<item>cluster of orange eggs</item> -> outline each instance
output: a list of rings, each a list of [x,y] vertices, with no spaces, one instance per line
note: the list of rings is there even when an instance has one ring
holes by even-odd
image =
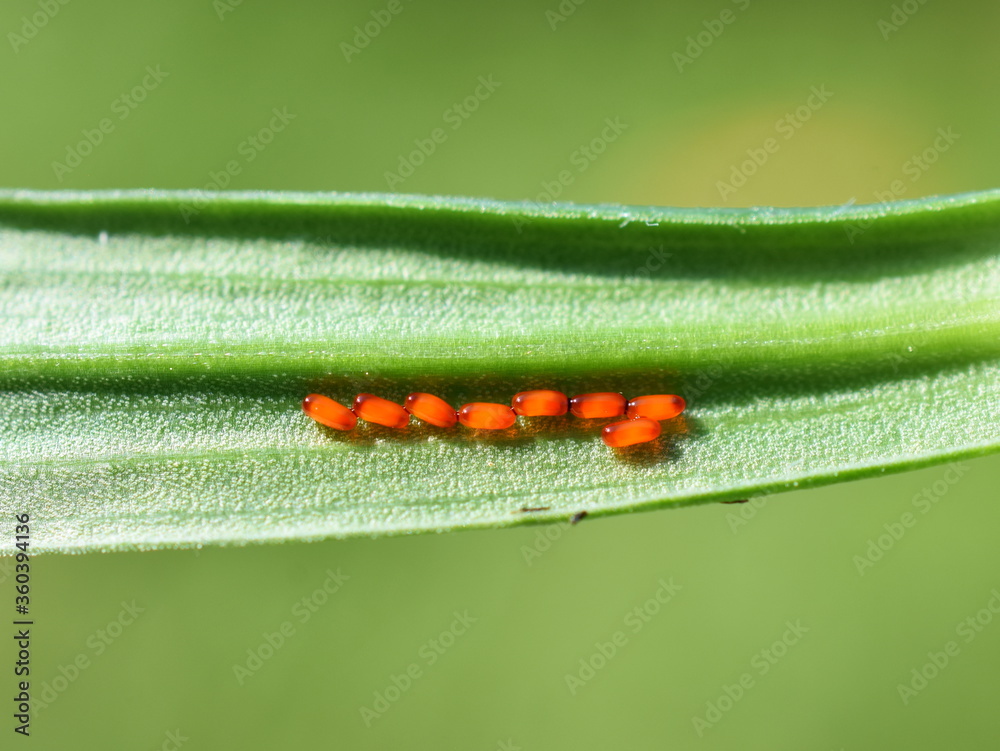
[[[411,415],[424,422],[442,428],[452,428],[458,423],[473,429],[500,430],[512,427],[518,416],[561,416],[568,412],[579,418],[590,419],[614,418],[625,415],[627,419],[603,426],[601,438],[610,447],[621,447],[653,441],[661,434],[660,422],[678,416],[686,407],[684,399],[677,395],[667,394],[641,396],[628,400],[620,393],[606,392],[582,394],[570,398],[562,392],[551,390],[533,390],[516,393],[510,405],[484,402],[468,403],[456,410],[439,397],[428,393],[418,392],[410,394],[402,405],[368,393],[358,394],[351,409],[320,394],[310,394],[303,400],[303,410],[312,419],[331,428],[346,431],[355,428],[358,419],[396,429],[407,427]]]

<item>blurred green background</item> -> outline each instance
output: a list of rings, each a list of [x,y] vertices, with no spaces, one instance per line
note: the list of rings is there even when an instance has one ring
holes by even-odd
[[[997,484],[1000,457],[730,505],[628,515],[579,525],[231,549],[40,558],[35,568],[35,696],[42,699],[29,744],[38,749],[452,748],[837,749],[990,747],[1000,733],[996,704],[1000,647],[1000,609]],[[0,169],[4,186],[73,189],[137,187],[387,191],[548,200],[561,176],[558,200],[673,205],[803,205],[877,202],[889,190],[903,198],[1000,186],[998,5],[988,2],[695,3],[357,1],[124,3],[107,0],[7,0],[0,11]],[[401,183],[387,178],[438,127],[444,138]],[[608,118],[625,126],[592,160],[579,149],[602,135]],[[294,117],[267,144],[248,140],[270,125],[275,107]],[[76,145],[106,117],[112,125],[92,150]],[[349,577],[334,594],[314,597],[331,570]],[[770,137],[779,147],[758,165],[742,166]],[[945,668],[924,667],[950,640],[956,644]],[[1,559],[0,591],[12,596],[10,559]],[[917,522],[894,540],[888,533],[908,510]],[[881,542],[882,558],[859,571],[858,560]],[[652,599],[670,579],[677,590],[664,606]],[[733,169],[754,172],[732,192]],[[941,149],[939,128],[957,134]],[[455,629],[455,612],[476,621]],[[367,22],[376,36],[354,40]],[[810,109],[813,88],[828,93]],[[902,700],[899,685],[921,688]],[[14,658],[4,639],[3,666]]]

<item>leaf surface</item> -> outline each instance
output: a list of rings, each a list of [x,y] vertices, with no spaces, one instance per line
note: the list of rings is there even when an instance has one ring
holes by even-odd
[[[389,534],[523,523],[745,497],[897,471],[997,451],[1000,439],[1000,191],[869,206],[798,209],[670,209],[647,207],[548,205],[394,195],[134,192],[53,193],[2,191],[0,206],[0,511],[32,514],[37,549],[66,552]],[[534,386],[577,392],[680,393],[690,406],[654,444],[611,451],[598,438],[602,421],[523,417],[516,428],[496,434],[431,428],[413,421],[405,432],[363,424],[349,434],[324,429],[301,414],[301,398],[316,390],[348,404],[360,390],[400,401],[411,391],[430,391],[452,402],[501,401]]]

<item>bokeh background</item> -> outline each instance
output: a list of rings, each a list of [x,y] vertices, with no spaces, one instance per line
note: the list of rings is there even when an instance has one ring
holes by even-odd
[[[260,547],[41,558],[36,562],[35,695],[42,699],[28,744],[37,749],[465,748],[470,749],[922,749],[991,747],[1000,733],[996,701],[1000,678],[1000,554],[999,457],[729,505],[629,515],[577,525]],[[610,2],[603,0],[486,3],[367,0],[267,3],[232,0],[132,3],[109,0],[5,0],[0,11],[0,184],[11,187],[74,189],[140,187],[376,191],[667,205],[796,205],[861,203],[1000,186],[999,7],[995,2]],[[410,175],[400,175],[400,162],[438,127],[446,136]],[[113,127],[74,167],[70,151],[106,117]],[[625,126],[591,158],[578,149],[601,137],[608,118]],[[333,595],[313,596],[330,571],[348,576]],[[274,108],[289,113],[282,131],[250,141],[272,122]],[[779,147],[752,168],[743,163],[771,137]],[[887,536],[907,510],[917,522],[897,539]],[[1,559],[0,592],[12,593],[10,559]],[[956,643],[943,669],[925,665],[951,641]],[[601,662],[600,651],[621,631],[615,655]],[[665,605],[654,600],[664,581],[676,591]],[[475,623],[455,628],[455,612]]]

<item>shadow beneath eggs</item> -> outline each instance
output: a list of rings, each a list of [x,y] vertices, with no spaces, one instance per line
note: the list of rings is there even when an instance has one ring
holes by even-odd
[[[696,421],[683,414],[670,420],[663,422],[661,435],[653,441],[620,448],[612,449],[615,457],[622,464],[634,467],[648,467],[667,462],[675,462],[682,455],[684,447],[688,440],[700,432]]]
[[[468,442],[490,445],[523,445],[540,438],[599,436],[600,430],[605,421],[580,420],[564,417],[532,418],[520,417],[513,427],[501,430],[489,430],[471,429],[459,424],[452,428],[440,428],[414,420],[405,428],[395,429],[376,424],[359,421],[356,428],[350,431],[340,431],[320,425],[316,425],[325,435],[353,445],[373,445],[382,441],[413,442],[435,439]]]
[[[414,421],[404,428],[395,429],[360,421],[353,431],[340,431],[317,424],[317,428],[325,436],[338,442],[357,447],[370,447],[385,442],[413,443],[436,440],[502,447],[525,447],[540,440],[570,439],[580,441],[600,441],[601,429],[614,419],[583,419],[564,416],[560,417],[519,417],[515,426],[502,430],[476,430],[457,425],[453,428],[441,428]],[[677,459],[686,440],[698,432],[694,420],[682,415],[662,423],[662,433],[655,441],[622,448],[606,448],[614,459],[627,466],[646,467]]]

